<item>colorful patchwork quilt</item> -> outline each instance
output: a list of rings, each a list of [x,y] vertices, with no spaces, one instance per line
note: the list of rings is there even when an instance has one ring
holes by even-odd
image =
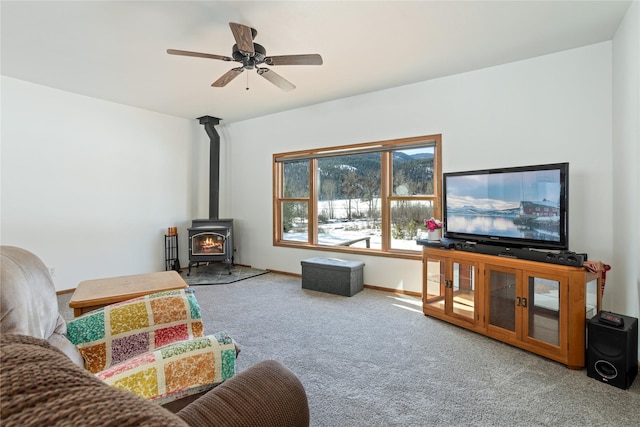
[[[224,331],[213,335],[167,345],[152,352],[140,355],[95,375],[111,386],[130,391],[143,397],[161,404],[189,395],[205,391],[233,376],[235,372],[236,349],[232,339]]]
[[[67,326],[67,336],[77,347],[85,360],[85,368],[91,372],[96,373],[137,356],[178,341],[184,341],[204,336],[200,308],[191,289],[182,289],[162,292],[144,296],[108,306],[85,314],[69,322]]]

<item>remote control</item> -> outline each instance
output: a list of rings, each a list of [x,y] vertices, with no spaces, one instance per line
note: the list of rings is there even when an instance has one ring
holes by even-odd
[[[617,327],[623,327],[624,325],[624,319],[619,316],[610,312],[602,311],[601,311],[599,315],[599,322],[602,323]]]

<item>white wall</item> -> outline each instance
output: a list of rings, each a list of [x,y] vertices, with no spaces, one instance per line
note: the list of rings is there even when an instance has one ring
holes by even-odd
[[[613,43],[613,118],[613,177],[614,185],[612,189],[614,210],[612,218],[613,230],[613,271],[612,280],[607,280],[604,302],[605,309],[640,318],[640,175],[638,168],[640,161],[640,2],[634,1],[617,31]]]
[[[196,182],[190,178],[190,170],[196,170],[198,159],[191,147],[200,143],[200,134],[205,134],[196,121],[190,121],[69,93],[2,76],[1,189],[1,244],[22,247],[35,253],[50,267],[55,267],[54,281],[58,290],[73,289],[80,281],[94,278],[164,270],[164,235],[168,226],[180,226],[182,248],[186,247],[184,231],[201,190],[193,187]]]
[[[328,253],[271,246],[271,155],[276,152],[438,133],[443,133],[444,171],[567,161],[571,162],[570,211],[571,248],[612,265],[605,297],[605,308],[634,315],[638,305],[638,239],[628,239],[630,229],[638,237],[637,217],[638,195],[638,141],[637,70],[638,3],[634,3],[613,44],[608,42],[510,64],[340,100],[228,125],[222,124],[220,216],[236,219],[236,263],[299,273],[301,259]],[[76,95],[2,76],[1,214],[0,243],[30,248],[56,269],[56,287],[60,290],[75,287],[80,280],[164,269],[163,236],[166,226],[180,226],[182,265],[186,264],[185,229],[192,218],[208,216],[208,137],[196,120],[190,121]],[[421,264],[417,261],[340,254],[343,258],[365,260],[365,284],[420,292]],[[615,43],[616,90],[612,90],[612,47]],[[615,107],[617,113],[614,127],[611,114]]]
[[[444,171],[562,162],[570,161],[570,248],[578,252],[587,252],[591,258],[614,264],[612,245],[612,225],[607,219],[612,217],[612,131],[611,42],[605,42],[582,48],[472,72],[335,101],[233,124],[220,126],[226,158],[234,177],[220,189],[229,203],[227,215],[236,219],[240,263],[300,274],[300,260],[314,256],[327,256],[326,252],[273,247],[271,232],[272,217],[271,208],[272,194],[271,155],[276,152],[438,133],[443,134],[443,159]],[[339,254],[341,258],[365,261],[364,284],[421,292],[421,261]]]

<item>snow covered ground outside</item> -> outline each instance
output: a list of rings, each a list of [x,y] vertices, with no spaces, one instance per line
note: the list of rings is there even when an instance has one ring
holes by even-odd
[[[381,238],[380,221],[371,219],[347,219],[348,200],[334,200],[332,209],[334,218],[325,223],[319,224],[319,231],[318,238],[319,244],[331,246],[335,246],[345,242],[368,237],[370,242],[370,249],[381,249]],[[422,246],[416,244],[415,239],[407,240],[392,238],[392,249],[421,251]],[[369,202],[353,199],[351,203],[352,215],[367,215],[369,208]],[[307,232],[291,231],[283,234],[284,240],[299,241],[307,242]],[[329,202],[319,202],[319,210],[321,216],[329,217]],[[307,229],[306,219],[299,219],[294,226],[294,230]],[[366,241],[360,241],[349,246],[356,248],[366,248]],[[380,201],[376,200],[374,206],[379,209]]]

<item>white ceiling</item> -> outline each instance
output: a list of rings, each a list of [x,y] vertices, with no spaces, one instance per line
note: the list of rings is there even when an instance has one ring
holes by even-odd
[[[3,75],[79,94],[190,119],[206,115],[218,117],[228,123],[331,100],[497,65],[587,45],[612,39],[629,5],[630,1],[313,1],[3,1],[1,5],[1,71]],[[234,39],[228,24],[231,20],[259,30],[255,41],[265,46],[268,55],[320,53],[325,61],[322,66],[273,66],[276,72],[297,86],[292,92],[284,92],[253,72],[245,72],[224,88],[212,88],[211,83],[238,63],[207,59],[167,55],[166,48],[195,51],[230,56]]]

